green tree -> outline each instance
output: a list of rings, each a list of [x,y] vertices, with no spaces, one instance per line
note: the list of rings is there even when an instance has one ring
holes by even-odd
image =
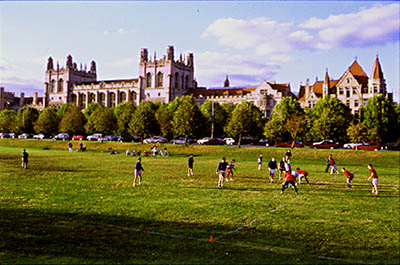
[[[36,109],[32,107],[28,106],[24,106],[24,107],[19,109],[17,113],[17,116],[20,124],[19,126],[21,131],[25,133],[34,133],[34,124],[37,120],[39,116],[39,111]]]
[[[85,130],[85,118],[80,109],[75,105],[71,105],[64,114],[60,122],[59,129],[60,132],[66,132],[70,134],[71,135],[79,134],[83,134]]]
[[[4,110],[0,111],[0,132],[14,133],[18,133],[19,131],[19,124],[17,116],[17,112],[13,110]]]
[[[117,122],[116,118],[114,114],[113,108],[99,108],[94,112],[93,112],[89,118],[90,122],[93,127],[91,128],[92,132],[91,133],[97,132],[98,133],[102,133],[108,135],[113,134],[116,127]]]
[[[368,140],[368,129],[363,123],[359,123],[357,124],[353,124],[347,128],[347,135],[350,141],[353,142],[364,142]]]
[[[288,133],[284,128],[285,123],[284,125],[283,121],[277,118],[278,119],[272,119],[265,124],[264,131],[264,136],[268,139],[272,139],[277,142],[280,142],[284,141],[289,138]]]
[[[198,106],[194,102],[192,96],[182,96],[182,102],[174,113],[173,117],[173,121],[174,135],[177,136],[181,136],[185,137],[185,143],[187,143],[188,137],[197,137],[202,135],[202,127],[204,127],[204,123],[205,119],[202,114]]]
[[[250,136],[258,138],[262,135],[264,124],[262,113],[259,108],[250,102],[244,102],[241,104],[236,105],[231,118],[226,128],[227,134],[236,139],[238,139],[238,146],[240,147],[242,137],[246,136]]]
[[[302,135],[305,130],[307,123],[307,122],[304,115],[298,116],[300,115],[293,114],[286,122],[284,126],[284,130],[286,130],[290,135],[292,140],[292,144],[291,148],[293,148],[293,146],[296,140],[300,140],[302,139]]]
[[[176,97],[173,101],[168,104],[168,109],[170,114],[172,115],[178,108],[181,103],[182,103],[183,99],[182,97]]]
[[[76,104],[74,103],[66,103],[64,104],[58,109],[57,114],[60,120],[61,120],[64,115],[71,106],[76,106]]]
[[[36,133],[42,133],[47,137],[54,135],[58,132],[59,118],[57,114],[57,109],[53,107],[47,107],[42,111],[40,112],[39,117],[37,121],[34,126],[34,129]]]
[[[158,124],[155,118],[155,115],[157,106],[150,101],[142,101],[136,109],[129,124],[128,130],[132,136],[139,136],[145,138],[155,135],[159,133],[159,129]]]
[[[399,129],[398,119],[394,104],[388,99],[383,96],[375,96],[369,99],[367,105],[363,109],[363,124],[367,127],[369,132],[370,138],[376,138],[373,140],[378,140],[382,142],[389,142],[395,140],[397,140],[398,134],[392,133]]]
[[[280,103],[275,106],[273,110],[272,119],[279,119],[285,124],[287,121],[289,119],[294,115],[300,116],[304,114],[304,111],[296,99],[291,97],[284,97],[280,102]]]
[[[114,110],[114,113],[116,117],[117,121],[117,125],[116,134],[125,137],[129,136],[128,126],[136,109],[134,102],[127,102],[119,104]]]
[[[155,117],[158,123],[160,130],[160,135],[164,137],[169,138],[169,139],[173,137],[173,127],[172,123],[173,117],[171,113],[170,113],[168,109],[168,105],[164,104],[160,106],[155,114]]]
[[[88,120],[92,113],[96,111],[99,108],[104,108],[101,104],[93,102],[88,105],[88,106],[84,111],[84,115],[87,120]]]
[[[229,118],[225,108],[221,106],[218,102],[214,102],[214,137],[220,137],[224,136],[224,127],[227,125]],[[207,125],[204,127],[211,128],[212,124],[212,102],[207,100],[201,105],[200,109],[203,115],[206,119]]]
[[[314,140],[325,140],[330,139],[335,141],[344,142],[347,140],[347,129],[352,121],[353,117],[350,108],[342,103],[336,98],[323,98],[325,99],[320,99],[310,113],[310,120],[312,124],[311,133]]]

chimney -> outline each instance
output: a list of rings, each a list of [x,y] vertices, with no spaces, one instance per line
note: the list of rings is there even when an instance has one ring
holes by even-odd
[[[24,93],[21,93],[20,95],[20,99],[19,106],[22,107],[24,106]]]
[[[305,98],[308,99],[310,95],[310,89],[309,82],[309,78],[306,79],[305,90]]]

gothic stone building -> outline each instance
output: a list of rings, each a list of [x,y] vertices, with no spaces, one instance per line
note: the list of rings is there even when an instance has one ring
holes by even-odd
[[[218,102],[218,103],[239,104],[246,101],[248,102],[252,102],[261,109],[267,119],[271,119],[274,106],[280,103],[281,99],[285,97],[296,97],[291,93],[290,84],[286,83],[279,84],[274,81],[268,82],[264,80],[257,87],[243,87],[237,88],[233,87],[229,87],[229,81],[227,76],[224,85],[224,87],[207,89],[195,89],[190,93],[193,95],[195,102],[199,105],[203,104],[206,100]]]
[[[97,81],[96,68],[96,64],[93,60],[90,65],[90,71],[86,67],[78,69],[77,64],[73,62],[71,54],[67,57],[66,66],[60,68],[59,63],[54,69],[53,60],[50,56],[47,65],[45,87],[43,102],[43,106],[54,106],[58,107],[65,103],[72,102],[77,104],[81,109],[85,109],[90,103],[95,102],[107,107],[114,107],[119,104],[125,102],[133,102],[138,105],[142,100],[148,100],[156,102],[168,103],[176,98],[187,94],[189,90],[194,88],[196,85],[194,78],[194,58],[191,52],[184,59],[181,54],[179,60],[175,61],[173,45],[167,48],[167,55],[157,60],[155,53],[152,61],[148,54],[148,50],[144,48],[140,52],[139,74],[138,78],[118,80]]]
[[[358,113],[361,106],[367,104],[368,99],[376,95],[383,95],[392,100],[392,93],[387,93],[385,80],[379,60],[377,55],[372,71],[371,77],[370,79],[358,63],[356,59],[353,63],[340,78],[336,80],[330,79],[327,70],[326,72],[324,81],[320,81],[316,80],[314,84],[310,85],[309,79],[306,80],[305,86],[300,86],[299,97],[299,101],[302,107],[314,107],[316,103],[319,99],[327,96],[329,97],[338,98],[343,103],[347,105],[351,108],[353,114]]]

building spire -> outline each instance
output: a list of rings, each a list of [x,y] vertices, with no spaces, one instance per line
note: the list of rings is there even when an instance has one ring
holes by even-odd
[[[375,62],[374,64],[372,73],[371,78],[374,79],[383,79],[383,74],[379,60],[378,55],[377,53]]]
[[[230,85],[229,78],[228,80],[228,75],[226,75],[226,79],[224,83],[224,87],[229,87]]]

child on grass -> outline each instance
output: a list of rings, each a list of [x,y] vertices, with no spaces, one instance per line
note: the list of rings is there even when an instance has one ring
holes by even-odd
[[[233,158],[231,163],[228,163],[227,167],[227,171],[226,180],[228,182],[230,177],[230,181],[233,182],[233,173],[235,165],[235,158],[234,160]]]
[[[378,195],[378,176],[376,171],[373,167],[372,164],[368,164],[368,168],[370,173],[370,177],[367,179],[370,180],[372,179],[372,194]]]
[[[297,181],[296,180],[295,176],[292,175],[290,171],[286,171],[285,174],[285,181],[282,185],[282,188],[280,193],[283,194],[284,190],[290,185],[294,187],[296,194],[298,193],[298,192],[295,181]]]
[[[193,170],[193,162],[194,164],[193,154],[191,154],[189,155],[188,164],[188,176],[192,176],[194,175]]]
[[[22,169],[27,169],[28,167],[28,158],[29,156],[25,149],[24,148],[22,155],[22,165],[21,163]]]
[[[299,179],[299,182],[297,183],[301,184],[301,179],[304,178],[306,178],[304,179],[308,182],[306,183],[309,184],[309,181],[307,177],[308,176],[308,172],[299,168],[297,168],[296,171],[298,175]]]
[[[142,170],[144,173],[144,170],[141,163],[141,159],[140,156],[137,160],[136,164],[135,165],[135,175],[133,185],[134,188],[136,185],[136,179],[139,178],[139,183],[137,184],[141,185],[142,177],[142,172],[141,174]]]
[[[283,157],[281,161],[279,163],[279,181],[281,181],[284,176],[285,170],[286,172],[285,165],[285,157]]]
[[[262,162],[263,156],[261,153],[258,158],[258,170],[260,171],[262,168]]]
[[[329,164],[331,168],[331,170],[330,174],[333,175],[334,169],[338,175],[339,174],[339,170],[338,172],[337,166],[334,159],[333,158],[331,153],[329,156]]]
[[[270,183],[273,183],[273,179],[274,177],[275,171],[277,168],[277,164],[275,160],[275,157],[271,157],[273,158],[270,160],[268,164],[269,176]]]
[[[351,182],[354,177],[354,174],[348,171],[344,168],[342,168],[342,171],[347,178],[347,188],[351,188]]]
[[[224,186],[224,179],[226,175],[226,173],[227,163],[225,158],[224,156],[220,162],[219,162],[217,167],[216,174],[220,174],[219,175],[218,187],[221,188]]]

